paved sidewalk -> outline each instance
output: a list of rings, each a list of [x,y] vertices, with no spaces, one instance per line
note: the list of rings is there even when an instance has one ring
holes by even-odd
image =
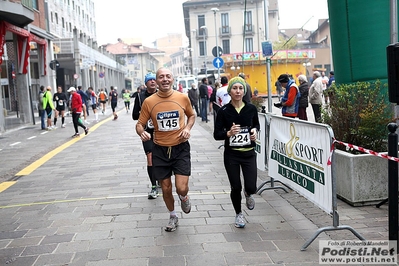
[[[0,157],[1,161],[0,168],[0,182],[14,178],[16,173],[31,163],[40,158],[44,155],[58,147],[70,139],[74,132],[72,121],[72,117],[66,114],[65,119],[66,128],[61,128],[61,119],[58,118],[57,129],[52,131],[41,130],[40,122],[40,118],[36,118],[36,125],[30,125],[28,124],[18,128],[10,130],[0,135]],[[99,109],[98,113],[99,122],[112,117],[112,110],[108,105],[104,116]],[[90,124],[86,126],[91,127],[97,124],[93,111],[90,108],[90,114],[87,118],[87,120]],[[122,100],[118,104],[118,110],[123,110],[124,106]],[[85,134],[80,127],[81,134]],[[37,119],[39,120],[37,124]]]
[[[146,169],[146,160],[140,140],[135,132],[135,121],[122,110],[117,121],[103,120],[88,135],[76,140],[69,139],[73,132],[71,125],[66,129],[59,129],[34,138],[34,145],[26,141],[27,134],[21,130],[7,136],[8,144],[16,136],[24,137],[23,145],[4,146],[0,153],[1,161],[8,160],[6,164],[13,164],[13,160],[19,160],[12,169],[0,168],[3,177],[3,170],[12,172],[38,159],[61,143],[66,143],[67,147],[44,163],[30,174],[19,178],[15,184],[0,193],[0,265],[84,265],[88,266],[119,265],[273,265],[318,265],[318,239],[356,239],[352,234],[342,231],[323,233],[304,251],[300,251],[301,246],[314,234],[319,227],[332,225],[333,219],[295,192],[265,191],[259,196],[255,194],[256,206],[252,212],[243,207],[248,222],[245,229],[234,228],[234,213],[229,194],[230,189],[223,163],[222,149],[218,149],[221,143],[212,138],[212,119],[208,124],[197,120],[191,134],[192,174],[189,185],[193,211],[189,214],[182,213],[176,197],[176,208],[180,217],[178,230],[171,233],[163,231],[168,219],[168,214],[162,199],[148,200],[149,184]],[[341,214],[341,224],[351,225],[368,239],[387,240],[387,207],[351,207],[340,201],[338,209]],[[259,172],[258,185],[268,179],[267,172]]]

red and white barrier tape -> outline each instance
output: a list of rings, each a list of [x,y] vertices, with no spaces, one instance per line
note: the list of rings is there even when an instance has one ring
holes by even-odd
[[[386,154],[379,153],[362,147],[351,144],[345,143],[341,141],[335,140],[334,139],[333,146],[335,142],[345,146],[359,151],[379,157],[394,161],[399,162],[399,158],[390,156]]]

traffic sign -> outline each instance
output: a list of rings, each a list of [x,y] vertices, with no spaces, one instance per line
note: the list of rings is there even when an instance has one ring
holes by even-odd
[[[270,41],[264,41],[266,42],[262,42],[262,48],[263,56],[271,56],[273,55],[273,51],[272,44]]]
[[[213,63],[214,67],[220,69],[218,68],[222,68],[224,64],[224,62],[222,58],[218,57],[216,57],[215,59],[214,57]]]
[[[78,79],[79,78],[79,74],[75,74],[73,75],[74,79]]]
[[[215,46],[214,48],[213,46],[212,53],[214,57],[220,57],[223,53],[223,51],[221,47],[219,46]],[[217,54],[217,49],[219,53],[219,55],[217,55]]]
[[[52,70],[56,70],[60,67],[60,63],[56,60],[51,60],[49,65]]]

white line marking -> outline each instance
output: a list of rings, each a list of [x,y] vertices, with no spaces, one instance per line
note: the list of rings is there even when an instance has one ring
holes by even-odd
[[[10,146],[12,146],[20,144],[22,142],[17,142],[10,144]]]
[[[39,134],[43,134],[41,135],[46,134],[49,132],[47,131],[43,132]]]
[[[29,140],[36,138],[36,136],[31,136],[33,137],[26,138]]]

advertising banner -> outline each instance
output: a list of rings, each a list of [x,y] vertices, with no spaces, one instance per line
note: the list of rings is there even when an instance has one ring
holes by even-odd
[[[268,169],[269,176],[286,184],[328,213],[332,213],[332,179],[330,158],[331,154],[332,133],[327,125],[308,122],[284,117],[272,116],[270,123],[270,135]]]
[[[258,133],[256,141],[256,145],[255,149],[257,156],[257,168],[262,171],[266,171],[266,158],[267,154],[266,146],[267,138],[266,134],[267,126],[267,119],[266,114],[260,113],[258,113],[258,117],[260,125],[260,130]]]

